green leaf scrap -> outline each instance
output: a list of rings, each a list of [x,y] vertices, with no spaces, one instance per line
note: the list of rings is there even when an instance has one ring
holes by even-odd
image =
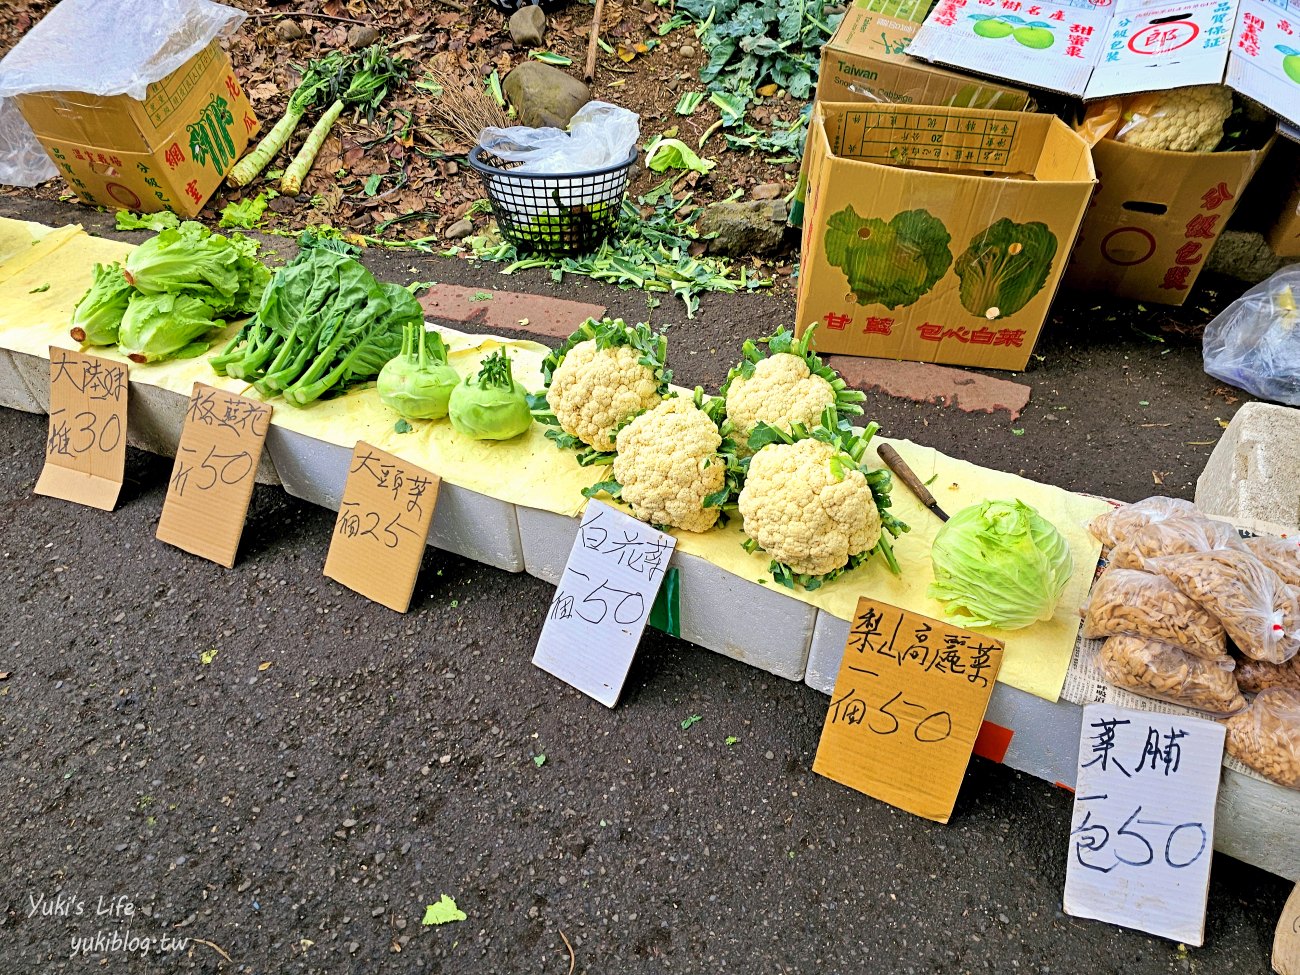
[[[437,903],[426,906],[426,910],[422,920],[422,925],[439,925],[447,923],[467,920],[467,915],[457,907],[455,900],[448,895],[443,894]]]

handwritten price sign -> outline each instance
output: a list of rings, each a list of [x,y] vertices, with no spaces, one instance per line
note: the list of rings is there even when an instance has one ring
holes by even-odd
[[[128,383],[127,365],[104,358],[50,346],[50,406],[45,465],[34,492],[106,510],[115,508],[124,476]]]
[[[437,476],[362,441],[355,448],[323,574],[369,598],[401,613],[408,609],[433,517],[440,481]]]
[[[1202,945],[1218,786],[1225,734],[1225,727],[1208,720],[1093,704],[1084,708],[1080,741],[1080,756],[1064,895],[1064,911],[1070,915],[1101,920],[1194,945]]]
[[[272,412],[272,407],[201,383],[194,383],[157,532],[158,539],[229,568],[234,564]]]
[[[532,663],[610,708],[616,704],[675,546],[675,539],[597,500],[588,504],[565,570],[550,606]]]
[[[1001,664],[1003,648],[999,641],[863,597],[859,601],[813,766],[815,772],[916,815],[942,822],[949,819]]]

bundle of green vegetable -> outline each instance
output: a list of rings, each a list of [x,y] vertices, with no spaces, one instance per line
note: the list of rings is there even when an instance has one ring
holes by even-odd
[[[91,286],[74,310],[70,335],[87,346],[119,345],[122,352],[140,363],[202,354],[208,347],[202,336],[224,326],[226,318],[244,317],[257,309],[270,278],[270,273],[256,258],[258,243],[237,233],[228,238],[214,233],[194,221],[164,230],[132,251],[123,265],[96,265]]]
[[[508,440],[526,433],[533,421],[526,392],[513,378],[510,360],[504,349],[499,349],[481,362],[478,374],[465,379],[452,390],[448,406],[448,416],[457,433],[476,440]]]
[[[221,354],[210,359],[215,372],[252,383],[265,396],[282,395],[291,405],[304,406],[325,395],[332,395],[376,378],[386,363],[401,353],[405,325],[423,323],[423,310],[410,292],[399,285],[378,282],[353,256],[355,249],[341,242],[302,234],[298,257],[274,274],[255,317],[248,321]]]
[[[381,402],[406,419],[437,419],[447,416],[449,399],[460,380],[459,373],[447,362],[447,348],[440,334],[428,331],[421,322],[407,324],[404,328],[401,353],[386,364],[379,374],[377,388]]]
[[[796,424],[815,425],[827,407],[833,407],[840,419],[862,414],[865,394],[848,388],[844,380],[815,354],[813,343],[815,327],[810,327],[799,340],[782,326],[776,333],[759,341],[746,340],[742,348],[743,358],[729,373],[720,391],[726,402],[726,410],[743,453],[748,453],[748,438],[760,421],[788,432]]]
[[[951,517],[937,535],[932,550],[934,579],[927,594],[945,604],[949,619],[962,626],[1013,629],[1050,619],[1073,570],[1072,554],[1064,537],[1032,507],[1018,501],[987,501],[964,509]]]
[[[861,432],[838,418],[834,407],[827,407],[815,429],[796,423],[789,433],[760,423],[751,435],[748,446],[754,451],[739,499],[747,552],[764,551],[771,556],[770,571],[777,582],[790,588],[815,589],[864,563],[872,554],[879,554],[894,573],[900,572],[890,541],[909,527],[888,512],[892,477],[886,469],[871,470],[862,462],[866,447],[878,428],[874,422]]]

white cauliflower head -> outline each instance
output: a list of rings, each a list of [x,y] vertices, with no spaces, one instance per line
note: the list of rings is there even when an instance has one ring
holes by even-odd
[[[725,489],[727,464],[717,452],[723,441],[715,422],[688,398],[667,399],[629,422],[617,435],[617,455],[613,463],[613,476],[621,485],[621,499],[630,505],[637,518],[650,524],[668,526],[701,533],[713,527],[720,514],[721,506],[705,507],[705,499]]]
[[[870,486],[863,472],[844,462],[838,480],[831,461],[839,452],[834,446],[815,439],[803,439],[792,444],[774,443],[763,447],[753,456],[739,501],[744,532],[777,562],[786,564],[795,575],[821,576],[847,566],[852,558],[871,550],[881,538],[881,518]]]
[[[828,380],[811,372],[803,357],[781,352],[756,363],[751,376],[737,375],[729,383],[725,398],[728,417],[732,421],[737,443],[744,454],[748,452],[746,445],[755,425],[761,421],[788,433],[794,423],[814,426],[823,411],[836,403],[836,391]]]
[[[660,398],[659,389],[653,370],[639,362],[640,352],[629,346],[598,349],[596,341],[588,340],[571,349],[555,371],[546,398],[562,430],[599,451],[607,452],[614,449],[613,432],[621,422],[652,405]]]
[[[1224,137],[1224,124],[1231,114],[1233,106],[1232,91],[1223,85],[1197,85],[1137,97],[1128,103],[1116,140],[1127,144],[1153,149],[1193,152],[1211,152]]]

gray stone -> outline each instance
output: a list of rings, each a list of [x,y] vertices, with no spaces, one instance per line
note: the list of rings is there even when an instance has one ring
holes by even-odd
[[[517,124],[532,127],[551,126],[565,128],[572,117],[591,97],[589,89],[579,80],[554,67],[535,61],[526,61],[510,71],[503,83],[503,91],[507,99],[517,112]]]
[[[276,27],[276,33],[279,40],[286,43],[291,43],[304,37],[305,33],[301,26],[293,18],[286,18],[279,21]]]
[[[706,247],[709,253],[734,257],[757,256],[771,256],[783,250],[787,214],[784,202],[777,200],[753,200],[740,202],[721,202],[710,205],[701,216],[696,227],[701,236],[712,236]]]
[[[376,43],[379,38],[377,30],[367,25],[356,25],[349,30],[347,36],[347,43],[354,50],[360,50]]]
[[[523,47],[540,47],[544,42],[547,23],[545,14],[540,6],[530,4],[517,10],[509,19],[509,33],[514,44]]]
[[[1300,529],[1300,409],[1251,401],[1243,405],[1233,418],[1197,481],[1195,502],[1205,513],[1224,517],[1246,527],[1253,521],[1262,523],[1263,528],[1293,533]]]
[[[697,50],[691,45],[688,44],[680,46],[679,53],[683,58],[690,58],[695,56]]]
[[[1269,247],[1261,233],[1228,229],[1219,238],[1206,262],[1205,271],[1222,274],[1253,284],[1266,279],[1283,265],[1300,262],[1300,258],[1279,258]]]
[[[474,227],[472,220],[468,218],[464,218],[450,225],[445,231],[445,235],[448,239],[457,240],[467,237],[473,233]]]

